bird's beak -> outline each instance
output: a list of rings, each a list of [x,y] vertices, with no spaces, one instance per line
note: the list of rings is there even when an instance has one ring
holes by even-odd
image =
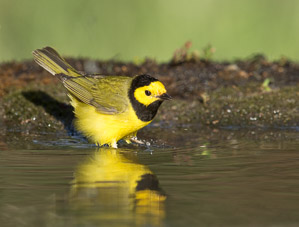
[[[166,93],[163,94],[157,97],[163,100],[170,100],[173,98],[171,96]]]

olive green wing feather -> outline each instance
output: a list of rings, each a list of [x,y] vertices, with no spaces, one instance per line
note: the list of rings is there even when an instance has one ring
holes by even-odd
[[[85,103],[94,106],[100,113],[109,114],[117,114],[126,111],[129,105],[129,102],[127,93],[132,80],[132,78],[123,76],[112,76],[90,75],[83,75],[77,71],[65,61],[65,59],[59,55],[57,51],[50,47],[46,47],[44,48],[33,51],[34,60],[41,66],[52,74],[56,76],[61,80],[72,96]]]
[[[121,113],[126,111],[129,106],[128,91],[132,78],[123,76],[107,76],[93,75],[89,76],[71,77],[67,76],[63,75],[59,75],[64,85],[73,96],[84,103],[94,106],[100,113],[107,114],[116,114]]]

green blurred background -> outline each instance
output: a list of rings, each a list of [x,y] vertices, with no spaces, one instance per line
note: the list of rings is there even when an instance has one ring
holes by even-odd
[[[160,61],[166,61],[170,59],[174,51],[189,40],[193,43],[192,49],[200,50],[209,44],[216,48],[216,52],[212,58],[216,60],[230,60],[247,57],[255,53],[263,53],[270,59],[277,59],[284,55],[294,60],[299,60],[298,40],[299,36],[299,1],[295,0],[177,0],[80,0],[67,1],[55,0],[0,0],[0,61],[30,59],[32,50],[48,45],[54,47],[64,55],[76,57],[89,57],[95,59],[134,60],[150,57]]]

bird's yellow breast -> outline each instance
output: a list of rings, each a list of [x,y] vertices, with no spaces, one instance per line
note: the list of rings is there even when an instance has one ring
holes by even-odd
[[[75,127],[85,135],[93,142],[100,145],[107,144],[110,146],[116,144],[116,142],[131,134],[133,134],[151,122],[152,121],[144,122],[139,120],[130,104],[128,108],[125,112],[117,114],[102,114],[97,111],[96,108],[90,105],[83,103],[72,97],[71,98],[71,103],[74,108],[74,112],[76,117],[75,123]]]

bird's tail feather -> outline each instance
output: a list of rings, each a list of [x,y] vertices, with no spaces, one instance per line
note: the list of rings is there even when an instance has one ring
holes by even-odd
[[[60,56],[57,51],[50,47],[46,47],[44,48],[35,50],[32,53],[37,64],[38,64],[53,75],[62,74],[74,77],[80,76],[82,75],[78,72],[71,66],[65,61],[65,59]]]

